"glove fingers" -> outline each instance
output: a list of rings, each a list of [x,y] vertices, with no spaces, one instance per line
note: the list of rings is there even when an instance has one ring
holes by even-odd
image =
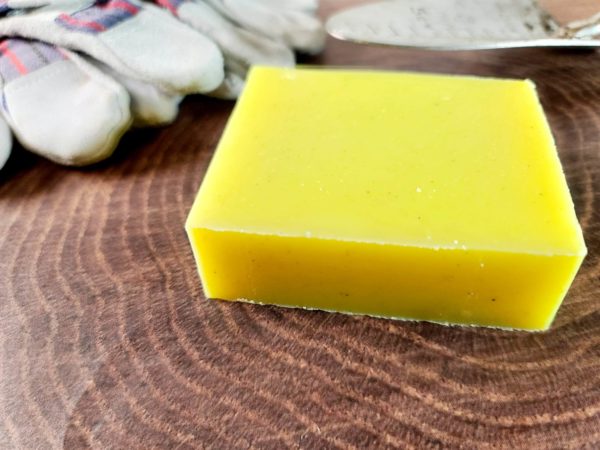
[[[315,13],[318,8],[318,0],[255,0],[255,2],[267,8],[289,10],[302,11],[310,13]]]
[[[294,49],[309,53],[316,53],[322,50],[325,40],[325,33],[322,25],[318,19],[311,13],[293,9],[271,7],[269,2],[264,3],[256,0],[207,0],[215,9],[231,20],[248,29],[284,43]]]
[[[211,7],[201,0],[182,3],[177,11],[178,17],[184,22],[214,40],[220,47],[226,59],[232,59],[247,68],[253,64],[259,64],[283,66],[293,66],[295,59],[293,53],[287,46],[267,38],[262,35],[250,32],[236,26],[222,16]]]
[[[245,68],[241,68],[232,62],[226,64],[226,73],[224,81],[219,88],[209,94],[210,96],[223,99],[232,100],[237,98],[241,93],[244,87],[246,70]]]
[[[12,138],[10,130],[5,120],[0,116],[0,170],[4,167],[10,155],[12,148]]]
[[[44,43],[19,39],[6,39],[0,45],[0,74],[3,82],[2,89],[3,102],[2,114],[23,146],[51,160],[68,165],[84,165],[94,163],[111,155],[120,138],[130,125],[129,98],[123,87],[88,64],[76,55]]]
[[[101,71],[113,78],[127,90],[130,98],[130,108],[133,119],[133,125],[137,127],[148,126],[157,126],[166,125],[172,123],[176,117],[178,113],[179,104],[182,100],[182,96],[165,92],[158,87],[146,82],[128,77],[118,72],[109,66],[102,63],[91,58],[86,58],[86,61],[95,66]]]
[[[72,2],[57,4],[35,10],[23,15],[11,15],[0,20],[0,33],[7,35],[18,35],[81,51],[110,66],[120,73],[159,86],[164,90],[180,94],[209,92],[219,86],[223,78],[223,62],[221,53],[214,43],[178,21],[165,11],[148,4],[143,5],[137,0],[110,0],[81,8]]]

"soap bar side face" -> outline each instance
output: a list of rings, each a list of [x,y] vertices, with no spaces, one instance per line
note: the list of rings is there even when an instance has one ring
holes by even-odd
[[[544,330],[548,328],[582,261],[579,256],[547,256],[478,251],[438,250],[303,238],[296,238],[196,229],[191,234],[192,241],[199,248],[201,276],[207,297],[228,300],[242,299],[254,302],[388,317],[462,324],[473,324],[534,331]]]

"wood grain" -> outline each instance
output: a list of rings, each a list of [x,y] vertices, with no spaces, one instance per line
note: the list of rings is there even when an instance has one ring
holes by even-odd
[[[533,50],[445,53],[362,47],[331,41],[323,55],[307,62],[511,77],[529,77],[536,81],[560,149],[560,154],[590,252],[550,332],[539,334],[515,333],[483,329],[457,328],[209,301],[204,300],[182,225],[232,107],[230,103],[199,97],[185,100],[178,122],[166,129],[131,131],[110,162],[85,170],[67,170],[19,150],[0,178],[0,449],[109,448],[270,448],[413,448],[600,449],[600,53]],[[328,1],[324,15],[349,2]]]

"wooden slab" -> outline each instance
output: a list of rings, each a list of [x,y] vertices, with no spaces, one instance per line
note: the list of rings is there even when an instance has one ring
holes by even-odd
[[[311,63],[528,78],[536,82],[551,123],[590,253],[550,331],[540,335],[400,322],[204,300],[182,225],[231,109],[231,103],[199,97],[186,99],[177,123],[165,129],[131,131],[110,161],[86,170],[65,169],[18,150],[0,176],[0,448],[216,448],[508,448],[600,448],[600,53],[534,50],[440,53],[362,47],[330,40],[324,55],[305,61]],[[323,9],[324,15],[352,2],[328,1]],[[564,1],[562,11],[572,15],[573,11]]]

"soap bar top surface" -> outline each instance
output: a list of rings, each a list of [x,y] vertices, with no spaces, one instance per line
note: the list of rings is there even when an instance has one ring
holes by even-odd
[[[188,226],[218,230],[391,244],[420,247],[471,249],[551,255],[582,255],[586,250],[550,130],[531,81],[353,70],[293,69],[255,67],[224,133],[189,218]]]

